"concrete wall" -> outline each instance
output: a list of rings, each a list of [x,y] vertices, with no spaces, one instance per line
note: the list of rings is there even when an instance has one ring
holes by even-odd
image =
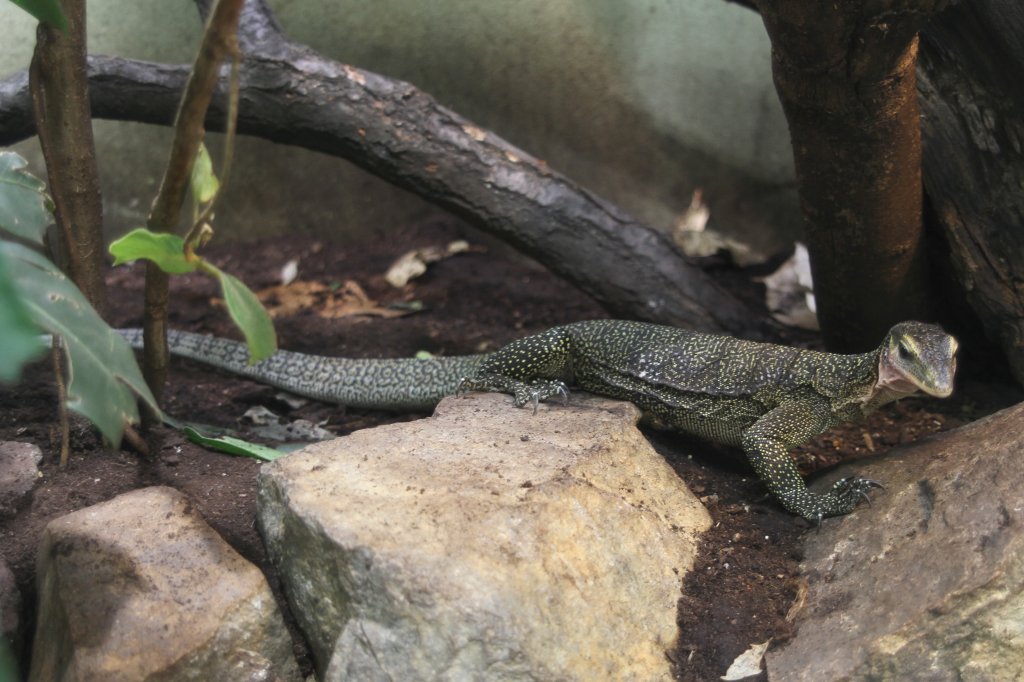
[[[722,0],[520,0],[512,4],[490,0],[271,0],[270,4],[287,33],[328,56],[416,84],[446,104],[655,225],[666,228],[689,201],[693,188],[703,187],[717,226],[769,247],[794,230],[796,215],[788,134],[771,84],[768,40],[756,14]],[[338,239],[427,217],[439,210],[366,174],[345,161],[243,137],[226,203],[217,213],[221,231],[239,235],[304,230]],[[90,0],[89,9],[90,50],[159,61],[186,62],[192,58],[201,28],[189,0]],[[168,130],[137,124],[96,122],[111,232],[120,232],[143,222],[166,154]],[[0,75],[25,67],[31,55],[34,22],[10,3],[0,3],[7,39],[0,47]],[[33,141],[17,146],[36,160]]]

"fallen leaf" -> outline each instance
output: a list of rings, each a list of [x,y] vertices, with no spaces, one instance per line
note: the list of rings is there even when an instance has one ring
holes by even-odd
[[[385,274],[385,280],[395,288],[401,288],[413,279],[420,276],[426,272],[428,264],[436,262],[460,253],[468,252],[473,249],[466,240],[454,240],[444,247],[430,246],[407,252],[394,261]]]
[[[760,644],[752,644],[749,649],[741,654],[735,659],[726,672],[720,679],[730,682],[744,679],[761,673],[762,663],[763,657],[771,641],[770,639]]]
[[[815,309],[815,304],[808,252],[802,243],[797,242],[793,256],[788,259],[774,272],[767,276],[758,280],[766,285],[766,304],[773,317],[780,322],[789,326],[812,330],[819,330]]]

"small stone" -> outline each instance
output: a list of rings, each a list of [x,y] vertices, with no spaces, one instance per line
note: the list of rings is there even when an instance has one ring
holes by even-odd
[[[11,518],[30,498],[30,494],[40,477],[39,466],[42,461],[42,451],[35,444],[12,441],[2,441],[0,445],[0,518]]]
[[[29,682],[63,679],[94,680],[299,680],[299,672],[292,653],[292,644],[273,596],[260,570],[233,550],[200,516],[185,495],[171,488],[153,487],[134,491],[51,521],[43,532],[38,560],[39,608]]]

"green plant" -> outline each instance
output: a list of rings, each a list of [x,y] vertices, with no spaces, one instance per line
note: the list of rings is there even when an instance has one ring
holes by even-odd
[[[61,462],[66,462],[68,429],[63,403],[93,421],[108,440],[118,445],[126,424],[139,420],[135,393],[147,403],[153,415],[160,416],[155,395],[161,392],[164,379],[160,356],[166,318],[154,320],[152,311],[165,310],[158,299],[166,299],[166,276],[156,269],[147,271],[146,304],[146,358],[152,389],[145,384],[128,344],[102,321],[78,288],[43,254],[45,232],[55,212],[41,181],[24,171],[25,161],[16,155],[4,153],[0,170],[0,230],[16,241],[0,240],[0,342],[6,351],[0,359],[0,380],[15,381],[24,363],[40,355],[45,347],[38,334],[39,329],[51,332],[55,348],[61,348],[67,357],[67,391],[59,365],[55,363],[64,437]],[[171,230],[184,194],[184,181],[191,175],[193,225],[184,239],[171,234],[138,229],[110,246],[119,263],[144,257],[168,273],[203,272],[218,279],[230,314],[246,336],[253,362],[276,352],[276,337],[269,317],[251,290],[195,253],[212,235],[212,210],[222,186],[213,172],[211,159],[202,144],[202,118],[218,77],[219,63],[225,54],[232,57],[229,125],[222,174],[226,177],[232,154],[237,103],[239,54],[234,33],[243,0],[226,0],[217,4],[207,30],[178,118],[172,156],[148,224],[156,230]],[[60,0],[12,0],[38,19],[69,33],[77,20],[77,36],[84,41],[84,4],[74,4],[65,18]],[[60,204],[65,238],[87,210],[66,201],[62,176],[50,171],[53,189]],[[95,277],[84,276],[74,250],[70,248],[71,270],[99,307],[104,303],[100,273],[100,295],[92,297]],[[56,32],[40,30],[32,77],[41,83],[36,61],[51,57],[55,48],[42,38]],[[37,106],[36,121],[46,153],[45,116]],[[48,163],[60,163],[64,157],[47,155]],[[33,96],[49,100],[35,91],[40,83],[33,81]],[[71,104],[55,99],[62,110]]]
[[[137,396],[158,412],[157,405],[138,368],[132,351],[123,338],[103,321],[70,279],[38,251],[43,250],[45,230],[52,220],[52,206],[44,191],[44,184],[25,170],[26,161],[13,152],[0,152],[0,230],[19,241],[0,240],[0,266],[10,274],[6,282],[0,276],[0,307],[10,314],[0,321],[0,334],[13,336],[21,350],[14,354],[5,353],[2,368],[6,376],[16,377],[22,364],[37,355],[44,346],[38,337],[39,329],[61,338],[66,360],[67,406],[93,422],[107,440],[118,446],[126,423],[138,422]]]
[[[168,274],[182,274],[199,271],[213,277],[219,281],[226,306],[232,319],[243,333],[250,350],[250,362],[256,362],[271,356],[277,351],[276,336],[271,319],[253,292],[237,278],[221,270],[197,254],[196,250],[212,236],[212,229],[204,218],[219,192],[220,184],[213,172],[210,157],[204,145],[200,145],[199,153],[192,170],[191,179],[194,221],[197,226],[184,238],[171,233],[155,232],[138,227],[110,244],[109,251],[115,258],[115,266],[143,258],[152,262]]]
[[[59,0],[10,0],[16,5],[20,7],[40,21],[45,22],[61,30],[66,30],[67,26],[66,20],[60,6]]]

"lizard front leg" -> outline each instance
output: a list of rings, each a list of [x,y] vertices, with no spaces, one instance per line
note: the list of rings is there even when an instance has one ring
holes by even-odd
[[[822,518],[850,513],[860,501],[868,500],[866,491],[879,485],[867,479],[858,478],[838,480],[828,492],[822,494],[809,491],[788,451],[829,427],[830,408],[825,400],[811,398],[788,402],[768,412],[744,432],[742,438],[743,449],[758,476],[787,510],[814,522],[820,522]]]

